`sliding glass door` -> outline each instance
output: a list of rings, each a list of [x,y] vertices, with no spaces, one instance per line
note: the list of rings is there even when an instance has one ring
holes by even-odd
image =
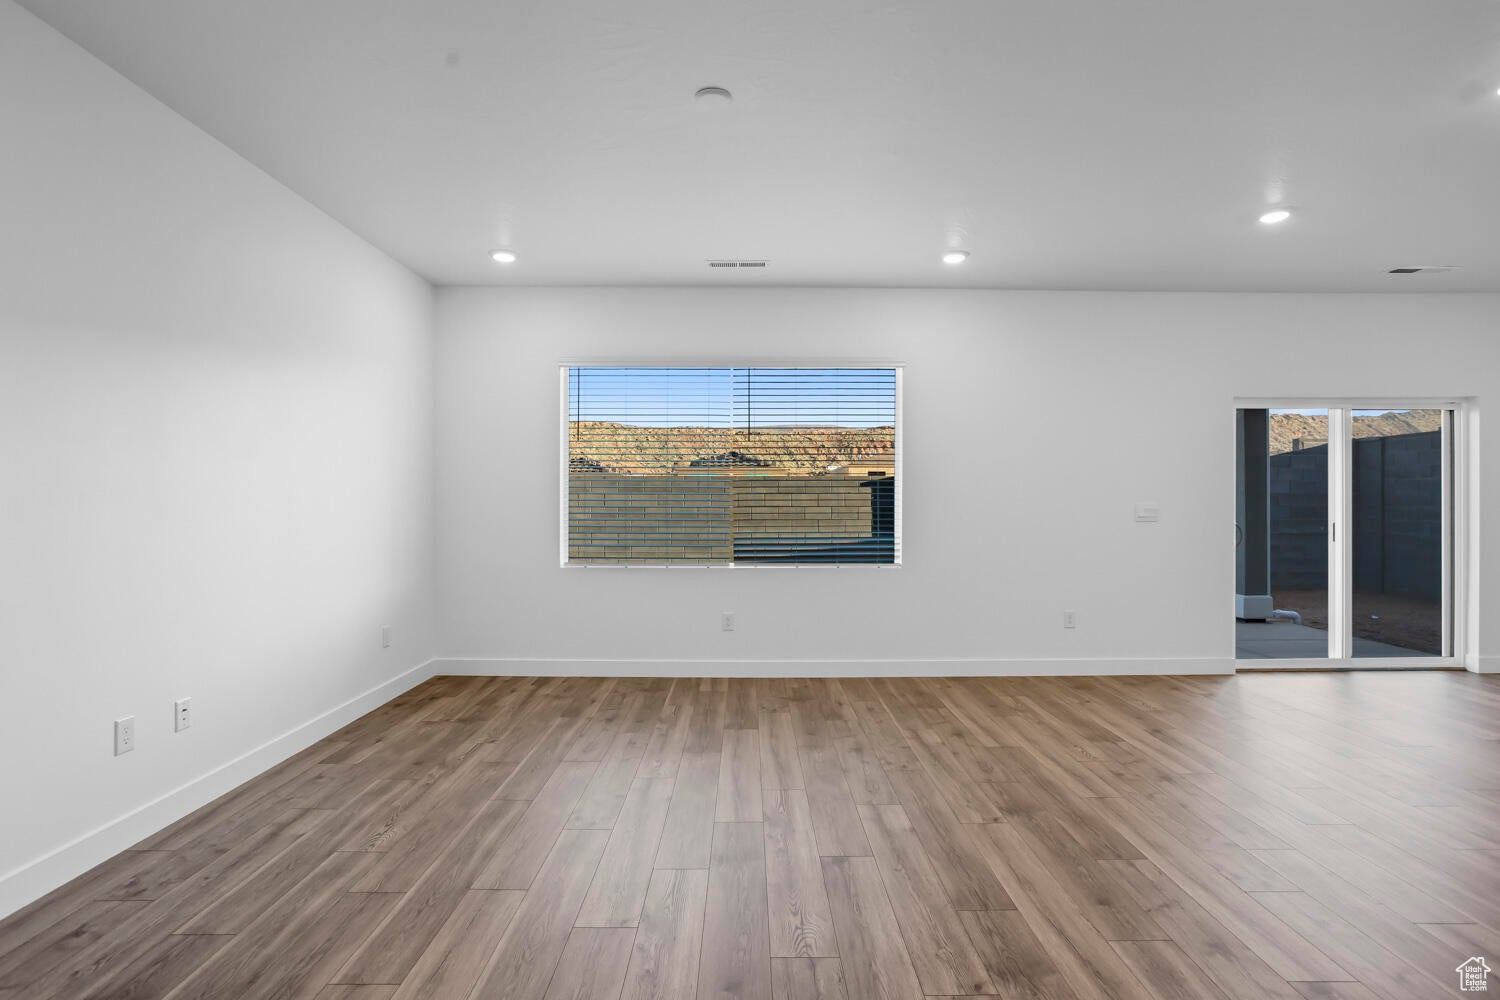
[[[1453,652],[1454,408],[1444,406],[1241,406],[1236,413],[1236,655],[1244,666],[1296,665],[1408,666],[1449,660]]]

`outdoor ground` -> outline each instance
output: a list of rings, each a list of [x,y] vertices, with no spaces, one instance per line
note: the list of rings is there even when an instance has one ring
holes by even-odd
[[[1388,595],[1357,592],[1354,599],[1355,612],[1353,626],[1354,637],[1388,644],[1423,653],[1442,655],[1442,615],[1440,605]],[[1274,606],[1279,609],[1298,611],[1301,615],[1303,625],[1326,631],[1328,626],[1327,591],[1279,590],[1273,594]]]

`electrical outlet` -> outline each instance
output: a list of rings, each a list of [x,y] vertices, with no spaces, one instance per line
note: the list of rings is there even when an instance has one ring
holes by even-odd
[[[1070,609],[1063,611],[1063,628],[1070,629],[1076,628],[1077,624],[1076,619],[1076,611]]]
[[[133,751],[135,747],[135,716],[115,720],[114,726],[115,748],[114,752],[117,756]]]
[[[191,727],[191,710],[189,697],[177,700],[174,704],[174,730],[180,732]]]
[[[389,648],[391,645],[391,630],[390,626],[386,625],[381,627],[381,640],[383,648]]]
[[[721,627],[722,631],[729,632],[735,631],[736,624],[734,612],[723,612],[721,618]]]

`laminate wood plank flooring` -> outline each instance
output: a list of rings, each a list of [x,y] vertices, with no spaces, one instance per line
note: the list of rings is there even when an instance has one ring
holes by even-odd
[[[716,1000],[727,997],[770,1000],[770,948],[767,903],[767,873],[762,823],[729,822],[715,823],[697,993],[699,1000]]]
[[[871,853],[856,805],[847,785],[838,753],[831,749],[809,749],[801,751],[801,761],[819,854],[826,857],[867,856]]]
[[[471,994],[477,1000],[543,1000],[566,944],[585,894],[594,877],[609,834],[599,829],[562,830],[534,883],[534,891],[527,892]]]
[[[832,922],[805,792],[800,789],[766,791],[764,829],[772,955],[783,957],[837,956],[832,930]]]
[[[758,822],[762,817],[762,796],[759,736],[758,729],[732,729],[725,732],[722,747],[716,817],[716,822]]]
[[[898,805],[860,807],[860,815],[867,832],[889,900],[901,929],[905,947],[928,995],[993,994],[989,979],[956,911],[950,903],[938,877],[902,807]]]
[[[1452,671],[1254,674],[1226,677],[807,679],[437,677],[416,687],[0,922],[0,1000],[165,1000],[285,998],[312,1000],[696,1000],[888,1000],[980,995],[1018,1000],[1413,1000],[1457,994],[1455,966],[1475,955],[1500,958],[1500,680]]]
[[[416,964],[425,956],[433,940],[470,893],[470,887],[487,860],[495,854],[498,844],[527,808],[527,802],[511,800],[491,800],[447,852],[437,857],[417,885],[403,896],[385,923],[372,934],[340,973],[337,984],[404,984]],[[484,896],[467,900],[471,908],[485,903]],[[492,900],[488,905],[506,905]]]
[[[400,975],[401,982],[396,994],[397,1000],[438,1000],[446,996],[467,996],[512,920],[525,894],[514,891],[468,890],[461,898],[447,920],[433,937],[427,938],[416,963],[407,972]]]
[[[635,780],[627,797],[619,819],[611,833],[597,873],[583,904],[577,922],[579,927],[634,927],[638,924],[674,785],[673,778],[644,778]]]
[[[924,995],[881,878],[878,864],[872,857],[829,857],[822,860],[825,883],[833,910],[840,957],[847,971],[846,988],[854,997],[879,997],[883,1000],[913,1000]]]
[[[711,753],[684,753],[679,766],[679,770],[655,862],[657,869],[708,869],[722,756],[716,751]]]
[[[772,960],[772,1000],[848,1000],[839,958],[776,958]]]
[[[708,870],[691,869],[660,869],[653,873],[626,974],[621,1000],[667,1000],[671,998],[696,996],[708,883]]]
[[[546,1000],[616,1000],[620,995],[635,937],[634,928],[605,928],[579,927],[572,931],[546,994]]]

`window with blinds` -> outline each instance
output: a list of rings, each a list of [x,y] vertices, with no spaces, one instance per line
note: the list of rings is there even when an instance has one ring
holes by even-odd
[[[900,562],[900,483],[898,453],[899,369],[891,368],[627,367],[577,366],[565,368],[566,432],[563,530],[567,565],[896,564]]]

